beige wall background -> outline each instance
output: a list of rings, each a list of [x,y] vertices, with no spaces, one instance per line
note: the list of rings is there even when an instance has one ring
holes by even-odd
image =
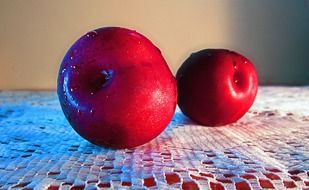
[[[286,84],[290,85],[309,84],[309,4],[307,0],[193,0],[155,0],[151,1],[141,0],[117,0],[113,1],[97,0],[86,1],[82,0],[0,0],[0,89],[55,89],[58,68],[65,53],[72,43],[89,30],[104,26],[120,26],[132,28],[149,37],[161,50],[174,73],[191,52],[206,48],[226,48],[233,49],[242,53],[251,59],[255,64],[259,74],[261,84]]]

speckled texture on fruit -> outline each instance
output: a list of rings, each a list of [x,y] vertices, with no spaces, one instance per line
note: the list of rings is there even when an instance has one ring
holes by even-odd
[[[148,39],[135,31],[123,28],[115,27],[99,28],[87,33],[74,43],[65,56],[59,69],[58,84],[58,94],[62,109],[65,115],[72,126],[81,136],[95,144],[107,147],[118,148],[128,148],[137,146],[146,143],[161,133],[166,127],[170,121],[176,108],[177,98],[176,81],[170,70],[159,49]]]

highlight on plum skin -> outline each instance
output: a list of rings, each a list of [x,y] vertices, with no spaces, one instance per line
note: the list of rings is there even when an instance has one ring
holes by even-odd
[[[204,49],[192,54],[189,58],[187,58],[178,70],[176,75],[178,91],[178,105],[183,113],[193,120],[202,125],[209,126],[220,126],[232,123],[238,120],[249,110],[255,99],[258,89],[258,78],[257,73],[253,64],[249,59],[237,52],[224,49]]]
[[[118,149],[135,147],[148,142],[156,137],[166,128],[173,116],[177,102],[177,86],[176,81],[165,60],[158,48],[151,41],[141,34],[133,30],[119,27],[104,27],[88,32],[80,38],[73,44],[64,57],[59,70],[57,87],[57,91],[60,103],[65,116],[75,131],[81,136],[92,143],[101,146]]]

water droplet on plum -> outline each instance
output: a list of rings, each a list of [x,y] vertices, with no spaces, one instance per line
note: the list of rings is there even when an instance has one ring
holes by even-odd
[[[90,115],[91,113],[93,115],[95,112],[94,108],[93,110],[92,108],[90,111]]]
[[[237,69],[237,65],[235,61],[233,63],[233,68],[236,69]]]
[[[70,59],[73,60],[76,55],[78,51],[76,49],[74,50],[70,53]]]
[[[79,108],[77,111],[78,116],[79,115],[81,115],[81,112]]]
[[[70,67],[73,69],[77,69],[80,68],[76,65],[71,65]]]
[[[94,31],[91,31],[86,34],[86,37],[94,37],[98,34],[97,33],[94,29]]]

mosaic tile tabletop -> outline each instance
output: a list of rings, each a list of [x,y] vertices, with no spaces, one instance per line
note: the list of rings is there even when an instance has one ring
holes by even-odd
[[[177,109],[173,119],[164,132],[154,140],[142,146],[133,149],[115,150],[102,148],[91,144],[76,134],[65,119],[61,109],[55,92],[18,92],[4,91],[0,92],[0,189],[90,189],[176,189],[193,190],[197,189],[208,190],[291,189],[309,189],[309,87],[260,87],[258,95],[254,105],[246,115],[236,123],[221,127],[206,127],[200,126],[189,120]]]

